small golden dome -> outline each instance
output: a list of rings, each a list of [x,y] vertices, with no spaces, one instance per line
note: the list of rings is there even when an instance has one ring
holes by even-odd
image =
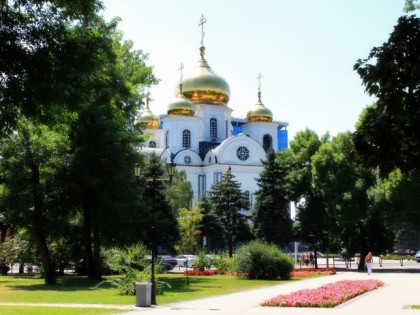
[[[152,113],[149,107],[148,101],[147,99],[146,107],[143,112],[141,116],[136,120],[135,124],[147,129],[159,129],[160,125],[160,122],[158,117]]]
[[[247,116],[247,120],[250,122],[272,122],[273,118],[272,112],[266,107],[262,104],[261,99],[261,92],[258,92],[258,103],[254,105],[252,109],[248,111]]]
[[[178,94],[174,101],[169,104],[167,112],[169,115],[188,116],[193,116],[195,112],[195,105],[189,101],[180,93],[181,94]]]
[[[227,82],[221,77],[213,72],[213,71],[204,58],[204,48],[203,45],[200,49],[201,53],[201,58],[194,70],[193,74],[182,80],[183,85],[182,94],[190,101],[195,104],[200,103],[204,103],[216,105],[227,105],[230,95],[230,88]]]

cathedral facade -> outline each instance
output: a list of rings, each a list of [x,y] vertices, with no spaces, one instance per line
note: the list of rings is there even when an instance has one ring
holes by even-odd
[[[259,83],[256,97],[257,101],[255,105],[249,109],[245,118],[232,118],[232,110],[228,105],[230,94],[230,88],[225,79],[215,73],[209,65],[205,58],[205,48],[202,42],[199,60],[192,74],[184,78],[181,71],[181,77],[174,100],[167,106],[167,113],[158,117],[151,112],[148,99],[144,110],[136,121],[145,129],[145,133],[150,135],[140,152],[148,154],[155,153],[164,163],[175,162],[177,171],[184,170],[192,186],[195,200],[208,192],[213,184],[217,183],[230,167],[235,180],[241,183],[241,189],[248,195],[251,206],[254,201],[254,194],[258,188],[256,180],[263,169],[262,162],[266,157],[266,151],[271,147],[276,152],[287,148],[287,129],[288,123],[273,120],[272,112],[261,102],[261,75],[258,76]]]

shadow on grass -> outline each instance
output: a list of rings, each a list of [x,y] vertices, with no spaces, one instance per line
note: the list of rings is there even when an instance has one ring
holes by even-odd
[[[20,285],[15,281],[11,280],[1,283],[11,283],[4,286],[8,287],[13,290],[38,291],[60,291],[64,292],[69,291],[84,291],[103,290],[116,287],[104,281],[99,287],[95,287],[100,283],[82,276],[65,276],[57,278],[57,284],[52,285],[41,283]],[[38,280],[43,281],[42,279],[38,279],[30,276],[12,276],[15,278],[33,280]]]

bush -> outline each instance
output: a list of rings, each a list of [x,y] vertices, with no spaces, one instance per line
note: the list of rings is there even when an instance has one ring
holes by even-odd
[[[151,275],[151,265],[149,261],[146,257],[148,252],[145,246],[140,244],[135,244],[121,249],[117,248],[113,248],[103,251],[104,265],[109,271],[124,276],[119,278],[113,278],[101,282],[98,286],[104,283],[110,283],[117,286],[120,294],[127,295],[136,295],[136,282],[149,282]],[[171,287],[168,283],[156,279],[156,294],[163,294],[165,289]],[[160,267],[156,265],[156,270],[159,271]]]
[[[213,264],[216,268],[218,270],[228,271],[233,270],[234,262],[234,258],[229,257],[227,253],[220,253],[222,254],[214,255],[213,258]]]
[[[195,270],[203,271],[206,269],[210,269],[211,265],[211,262],[209,258],[207,257],[206,256],[204,251],[200,251],[197,256],[197,258],[194,262],[193,267]]]
[[[289,279],[290,273],[294,268],[293,260],[285,254],[281,253],[279,249],[274,245],[270,245],[260,241],[253,241],[239,248],[236,254],[234,266],[234,270],[238,273],[238,276],[250,279]]]

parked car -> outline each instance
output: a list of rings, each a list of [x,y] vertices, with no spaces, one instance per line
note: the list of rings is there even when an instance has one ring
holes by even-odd
[[[169,255],[159,255],[158,257],[161,262],[167,263],[173,266],[174,267],[178,264],[177,260],[173,257]]]
[[[169,271],[173,269],[175,267],[171,264],[163,261],[158,258],[155,263],[156,264],[157,264],[160,269],[160,270],[165,271]],[[151,265],[152,259],[152,258],[149,254],[146,258],[146,259]]]
[[[185,266],[192,267],[194,263],[197,258],[197,256],[195,255],[179,255],[174,258],[177,260],[177,264],[180,266],[187,267]]]
[[[412,249],[396,249],[398,250],[394,250],[393,253],[394,255],[405,256],[414,256],[416,253],[416,251]]]
[[[420,250],[416,252],[418,253],[415,254],[415,259],[417,263],[420,263]]]

